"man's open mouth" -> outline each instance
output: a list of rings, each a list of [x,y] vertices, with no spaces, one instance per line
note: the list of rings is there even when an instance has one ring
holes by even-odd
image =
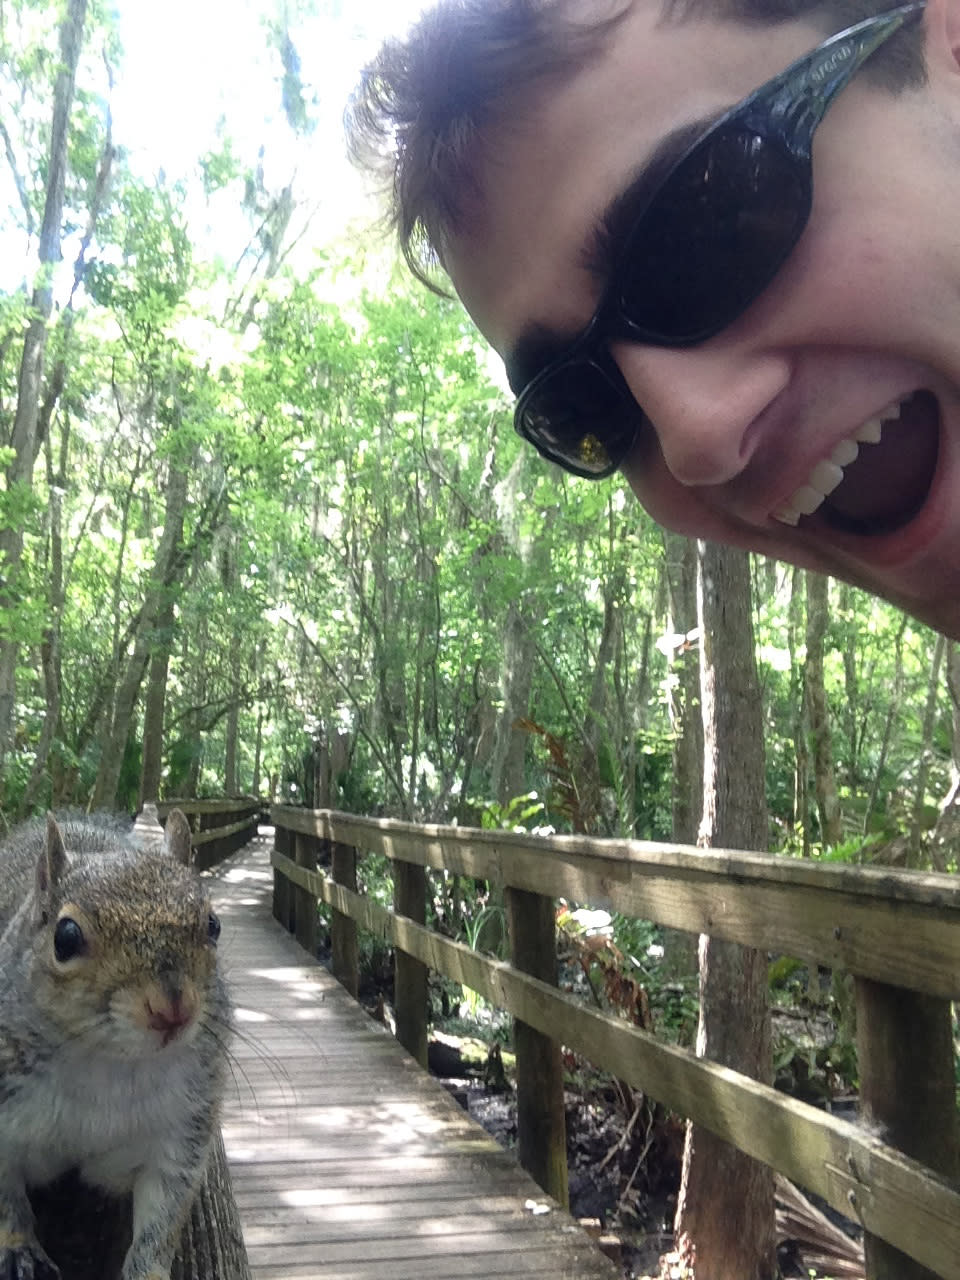
[[[789,501],[772,514],[776,520],[795,527],[802,518],[805,524],[862,536],[892,535],[910,523],[925,506],[936,471],[940,436],[940,411],[935,395],[920,389],[863,424],[850,439],[839,441],[830,458],[822,460],[813,469],[806,484],[794,493]]]

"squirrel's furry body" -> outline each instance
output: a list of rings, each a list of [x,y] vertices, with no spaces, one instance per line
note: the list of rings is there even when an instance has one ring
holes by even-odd
[[[178,1231],[202,1176],[223,1090],[229,1006],[214,954],[218,928],[201,881],[182,863],[189,859],[189,829],[179,813],[168,819],[168,850],[140,850],[115,823],[86,820],[22,828],[0,846],[0,1276],[54,1277],[57,1273],[33,1236],[26,1187],[44,1185],[73,1168],[85,1182],[113,1193],[134,1192],[134,1238],[123,1267],[122,1280],[157,1280],[168,1275]]]

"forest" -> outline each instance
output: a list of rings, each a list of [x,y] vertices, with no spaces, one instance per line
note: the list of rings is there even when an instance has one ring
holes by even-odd
[[[696,843],[703,830],[702,650],[746,654],[760,732],[722,742],[725,777],[752,782],[764,817],[751,836],[713,838],[796,857],[955,871],[960,833],[960,648],[871,596],[805,571],[752,556],[729,591],[739,611],[737,635],[698,622],[697,546],[654,525],[616,477],[595,485],[553,470],[517,439],[502,377],[459,304],[408,280],[367,212],[329,236],[304,171],[317,144],[315,101],[293,4],[264,8],[262,56],[275,97],[265,105],[290,149],[232,134],[228,118],[182,178],[144,164],[114,137],[113,86],[124,55],[115,12],[90,0],[12,0],[0,9],[0,192],[6,265],[0,281],[0,826],[51,808],[134,812],[150,800],[231,795],[417,821]],[[686,951],[677,984],[665,973],[651,991],[657,1030],[689,1045],[696,1025],[695,956]],[[488,941],[502,903],[446,882],[434,901],[473,943]],[[617,954],[669,955],[671,942],[640,922],[615,920]],[[768,981],[794,999],[802,983],[787,957]],[[570,907],[560,926],[574,957],[581,942]],[[799,1052],[793,1043],[775,1065],[790,1076]]]
[[[479,339],[457,304],[408,283],[368,224],[316,244],[295,172],[271,185],[262,147],[246,156],[223,122],[218,150],[198,155],[188,180],[143,175],[113,138],[111,83],[124,54],[109,11],[74,0],[65,7],[32,1],[5,6],[0,27],[5,243],[25,261],[23,279],[0,294],[0,555],[0,772],[5,822],[51,805],[135,810],[144,798],[232,793],[426,820],[535,826],[652,838],[696,839],[699,733],[695,549],[654,526],[616,480],[592,486],[552,471],[513,436],[509,403]],[[750,615],[762,703],[770,850],[811,856],[952,864],[952,801],[958,776],[958,649],[854,588],[754,558]],[[279,115],[291,139],[310,152],[311,100],[284,8],[263,20]]]

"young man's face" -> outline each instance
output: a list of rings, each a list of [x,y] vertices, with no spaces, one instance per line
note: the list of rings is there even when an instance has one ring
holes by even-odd
[[[622,470],[654,519],[684,533],[728,542],[844,577],[898,602],[919,617],[960,638],[960,0],[930,0],[924,19],[929,84],[894,96],[872,87],[861,71],[831,105],[813,140],[814,209],[801,239],[772,284],[718,336],[686,349],[614,342],[610,351],[649,421]],[[598,218],[672,131],[730,107],[824,38],[806,21],[758,27],[713,18],[665,24],[657,0],[636,0],[607,48],[577,74],[514,111],[487,146],[479,173],[482,194],[447,258],[454,284],[481,329],[509,364],[519,339],[535,330],[571,339],[589,322],[605,282],[584,261]]]

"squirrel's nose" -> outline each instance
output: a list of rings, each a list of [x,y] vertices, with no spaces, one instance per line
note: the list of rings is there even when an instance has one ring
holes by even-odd
[[[148,1005],[148,1024],[151,1029],[162,1033],[164,1046],[174,1039],[193,1019],[193,1010],[187,1007],[181,995],[177,995],[155,1005],[152,1003]]]

